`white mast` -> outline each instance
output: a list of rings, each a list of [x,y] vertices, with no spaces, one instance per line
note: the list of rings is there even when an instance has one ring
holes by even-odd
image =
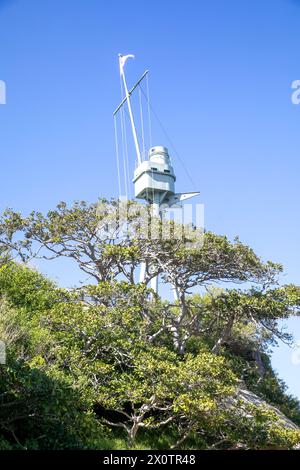
[[[130,99],[130,96],[127,85],[124,70],[124,66],[128,58],[134,58],[134,55],[131,54],[124,56],[121,54],[119,54],[120,73],[123,80],[124,87],[127,101],[129,114],[132,128],[135,147],[137,156],[138,164],[141,164],[141,158],[140,151],[135,124],[132,111]]]

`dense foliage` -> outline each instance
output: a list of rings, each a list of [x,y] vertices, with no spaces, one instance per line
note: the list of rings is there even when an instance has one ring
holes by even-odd
[[[183,238],[159,237],[153,240],[141,236],[141,214],[138,207],[133,205],[127,222],[131,227],[130,236],[121,237],[108,228],[116,201],[97,204],[77,203],[70,209],[63,203],[45,216],[36,212],[25,218],[9,209],[0,220],[0,339],[6,344],[7,364],[0,364],[0,449],[133,448],[190,448],[213,449],[248,448],[293,448],[300,444],[300,406],[297,400],[286,394],[284,384],[275,375],[270,364],[268,353],[278,340],[289,342],[292,338],[280,328],[280,320],[299,314],[300,289],[294,285],[279,286],[276,280],[282,266],[260,260],[249,247],[236,240],[232,243],[227,238],[210,233],[200,234],[192,228],[187,229]],[[33,256],[47,258],[68,257],[93,279],[90,284],[67,290],[58,287],[26,264]],[[177,294],[176,301],[163,300],[148,288],[149,280],[159,274],[162,282],[172,284]],[[144,282],[137,281],[141,261],[146,265],[146,278]],[[258,400],[251,402],[243,399],[245,390],[254,393]],[[239,288],[224,289],[224,282],[240,284]],[[192,288],[199,288],[196,294],[191,293]],[[201,236],[201,243],[192,243]]]

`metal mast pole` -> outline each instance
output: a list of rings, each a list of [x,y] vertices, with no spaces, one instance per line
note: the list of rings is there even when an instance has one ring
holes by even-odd
[[[147,69],[142,76],[129,92],[128,89],[124,69],[125,64],[128,58],[134,58],[133,54],[125,55],[119,54],[119,61],[121,80],[123,83],[125,91],[125,96],[115,111],[114,117],[127,101],[135,148],[137,156],[138,165],[134,172],[134,177],[133,181],[135,189],[135,198],[146,200],[151,206],[151,215],[162,220],[162,210],[163,204],[170,208],[180,206],[183,201],[199,194],[199,192],[179,193],[175,193],[175,183],[176,177],[168,153],[168,149],[162,146],[151,147],[149,151],[149,159],[142,162],[141,155],[133,113],[131,105],[130,96],[147,74]],[[145,282],[147,275],[145,262],[141,262],[140,277],[140,282]],[[150,281],[152,290],[157,293],[158,291],[158,276],[154,276]],[[178,299],[178,290],[174,288],[175,299]],[[150,265],[147,269],[151,269]]]
[[[127,85],[124,71],[124,67],[125,63],[128,58],[134,58],[134,55],[130,54],[131,55],[122,56],[124,55],[119,54],[119,60],[121,77],[122,77],[127,101],[129,114],[131,123],[134,141],[136,152],[137,154],[138,164],[141,164],[141,158],[139,145],[137,135],[135,124],[132,111],[130,99],[130,93],[129,93]]]
[[[152,217],[158,217],[161,221],[162,219],[160,199],[160,194],[154,191],[153,198],[151,205],[151,211]],[[156,294],[158,293],[158,275],[157,275],[151,279],[150,284],[151,287]]]

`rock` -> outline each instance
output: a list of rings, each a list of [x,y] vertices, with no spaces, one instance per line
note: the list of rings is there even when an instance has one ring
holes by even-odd
[[[284,427],[293,430],[300,430],[300,428],[288,418],[278,409],[274,406],[270,404],[260,397],[254,393],[245,388],[241,388],[238,390],[237,397],[239,399],[241,399],[246,403],[258,406],[264,406],[275,412],[278,417],[279,421],[281,422]]]

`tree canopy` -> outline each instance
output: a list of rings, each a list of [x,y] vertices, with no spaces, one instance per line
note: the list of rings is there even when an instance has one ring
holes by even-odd
[[[268,354],[278,341],[291,342],[292,337],[281,328],[281,320],[300,313],[300,288],[293,285],[280,285],[277,277],[283,270],[280,265],[262,260],[246,245],[209,232],[201,233],[193,227],[185,227],[181,237],[163,237],[166,226],[158,221],[156,239],[145,235],[145,210],[132,203],[119,209],[116,201],[101,200],[99,204],[78,202],[69,208],[64,202],[45,215],[34,212],[26,217],[11,210],[6,210],[0,221],[0,338],[7,348],[7,363],[0,365],[0,448],[199,448],[207,449],[254,448],[293,448],[300,443],[300,404],[286,393],[284,384],[273,373]],[[29,266],[33,258],[53,259],[59,257],[69,258],[90,277],[90,282],[71,289],[61,289]],[[158,296],[148,287],[150,279],[158,274],[163,284],[171,284],[178,294],[175,300]],[[240,390],[253,391],[260,400],[259,404],[246,402]],[[141,262],[146,265],[146,280],[140,283],[138,275]],[[178,228],[171,223],[167,228],[173,235]]]

